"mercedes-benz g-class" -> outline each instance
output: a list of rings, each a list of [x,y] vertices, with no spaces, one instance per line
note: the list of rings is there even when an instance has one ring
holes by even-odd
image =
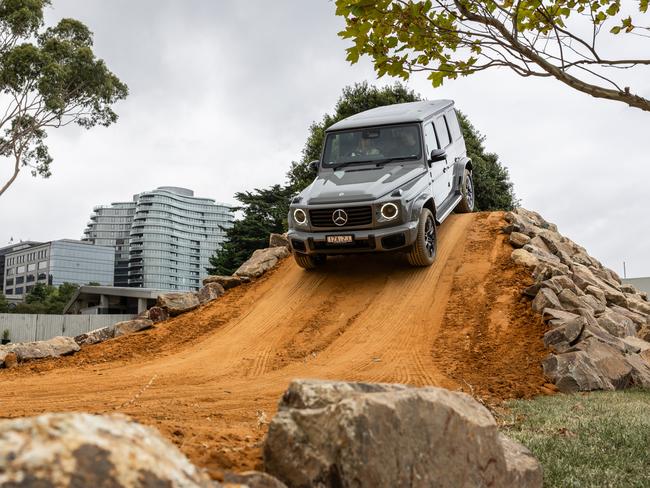
[[[465,144],[451,99],[397,104],[375,108],[341,120],[327,129],[321,160],[309,164],[318,173],[312,184],[293,198],[290,203],[288,236],[295,260],[302,268],[311,269],[323,263],[328,255],[364,252],[404,251],[413,266],[428,266],[434,262],[437,248],[436,229],[454,209],[458,212],[472,212],[474,205],[474,190],[471,161],[467,158]]]

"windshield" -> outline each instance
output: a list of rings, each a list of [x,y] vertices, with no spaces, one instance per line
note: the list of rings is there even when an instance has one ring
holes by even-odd
[[[420,131],[418,125],[399,125],[401,126],[366,128],[337,132],[327,135],[323,159],[323,167],[335,167],[340,165],[398,160],[417,159],[421,158],[421,148]]]

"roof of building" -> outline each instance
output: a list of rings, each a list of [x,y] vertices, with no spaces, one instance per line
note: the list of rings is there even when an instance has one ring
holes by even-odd
[[[413,102],[389,105],[378,107],[353,115],[334,124],[326,130],[330,131],[362,127],[404,123],[413,122],[420,122],[445,109],[453,105],[453,100],[437,100]]]
[[[8,252],[13,252],[16,250],[20,250],[25,249],[36,246],[42,244],[42,242],[32,241],[23,241],[14,243],[0,248],[0,255],[10,253]]]
[[[157,299],[159,295],[170,292],[169,291],[146,288],[127,287],[97,286],[85,285],[79,287],[64,308],[62,313],[66,314],[71,307],[81,295],[98,295],[117,296],[131,298],[138,298]]]

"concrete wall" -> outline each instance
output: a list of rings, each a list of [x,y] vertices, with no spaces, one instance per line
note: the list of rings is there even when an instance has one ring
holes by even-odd
[[[11,342],[26,342],[46,340],[56,336],[74,336],[121,321],[133,319],[135,315],[51,315],[29,314],[0,314],[0,335],[4,330],[8,329]]]

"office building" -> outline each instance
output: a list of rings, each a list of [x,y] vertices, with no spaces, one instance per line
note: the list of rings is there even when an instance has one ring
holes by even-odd
[[[0,292],[4,293],[5,282],[4,278],[5,274],[5,256],[9,253],[29,248],[35,245],[41,244],[41,242],[29,241],[20,241],[22,242],[14,243],[10,244],[4,247],[0,248],[0,278],[2,278],[2,282],[0,282]]]
[[[109,206],[96,206],[84,234],[84,240],[99,245],[113,245],[116,255],[115,286],[125,286],[167,290],[197,290],[209,264],[209,259],[225,240],[225,229],[232,227],[233,215],[229,205],[217,203],[212,199],[195,197],[192,190],[176,187],[162,187],[135,195],[132,202],[114,203]]]
[[[115,253],[112,247],[94,246],[82,241],[63,239],[44,243],[32,245],[9,252],[4,255],[5,268],[3,277],[4,293],[7,298],[12,301],[21,301],[32,289],[37,283],[41,283],[56,286],[66,283],[82,285],[90,283],[98,283],[102,285],[112,285],[113,279]]]

